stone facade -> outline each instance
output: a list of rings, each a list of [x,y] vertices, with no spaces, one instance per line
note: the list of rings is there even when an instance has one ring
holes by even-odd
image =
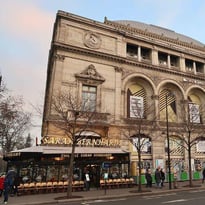
[[[53,136],[60,137],[51,128],[49,118],[52,112],[49,106],[51,98],[55,90],[70,88],[81,99],[84,85],[96,87],[96,111],[105,115],[106,126],[100,124],[93,130],[104,138],[117,139],[121,140],[121,148],[130,152],[131,175],[136,175],[138,167],[138,158],[136,150],[127,137],[134,136],[139,132],[149,139],[142,151],[142,168],[154,168],[159,165],[166,168],[167,154],[166,149],[168,130],[170,142],[172,169],[187,170],[187,150],[178,144],[185,143],[179,139],[187,136],[187,130],[183,127],[194,125],[191,130],[191,140],[203,135],[205,115],[203,111],[205,99],[205,45],[188,37],[176,33],[167,29],[130,21],[111,21],[106,18],[103,23],[65,12],[59,11],[56,18],[48,63],[47,82],[43,125],[42,130],[42,143],[46,137]],[[205,149],[199,147],[203,145],[203,140],[192,147],[193,169],[197,169],[205,163]],[[193,123],[189,123],[191,111],[187,109],[192,105],[196,108]],[[133,112],[140,107],[141,115]],[[139,102],[139,107],[134,103]],[[188,122],[184,120],[188,118]]]

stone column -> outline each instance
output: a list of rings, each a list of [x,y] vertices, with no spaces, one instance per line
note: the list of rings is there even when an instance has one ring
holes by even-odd
[[[196,73],[196,62],[194,60],[193,65],[193,71],[195,75]]]
[[[122,68],[118,67],[115,67],[115,108],[114,112],[115,120],[120,120],[121,116],[121,104],[122,106],[121,99],[121,84]]]
[[[156,116],[156,121],[159,120],[159,96],[157,95],[153,95],[152,98],[154,101],[155,111],[154,115]]]
[[[137,162],[136,161],[132,161],[131,164],[131,176],[137,176]]]
[[[181,54],[180,59],[180,70],[184,72],[186,71],[185,60],[184,54]]]
[[[57,54],[55,56],[55,62],[53,66],[53,72],[51,81],[52,81],[54,82],[50,84],[54,86],[53,87],[52,89],[56,89],[55,90],[60,88],[61,86],[63,76],[63,72],[64,62],[65,56]]]
[[[168,68],[171,68],[170,55],[168,55],[167,58]]]
[[[141,46],[138,46],[138,61],[141,61]]]
[[[117,52],[116,50],[117,54],[117,55],[121,56],[126,57],[126,46],[124,46],[125,44],[125,38],[123,37],[119,38],[121,37],[117,38],[116,42],[117,44]]]
[[[152,64],[154,65],[158,65],[158,51],[156,46],[154,46],[152,50]]]

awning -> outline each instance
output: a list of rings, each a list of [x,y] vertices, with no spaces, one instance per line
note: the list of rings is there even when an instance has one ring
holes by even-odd
[[[31,147],[19,150],[13,151],[10,153],[14,155],[17,153],[32,153],[51,154],[70,154],[72,149],[71,147],[67,147],[49,146],[35,146]],[[76,147],[75,150],[75,154],[120,154],[127,153],[129,152],[121,149],[122,148],[114,147]]]

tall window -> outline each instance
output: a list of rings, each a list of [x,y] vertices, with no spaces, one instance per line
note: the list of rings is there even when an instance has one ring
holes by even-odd
[[[167,53],[159,52],[158,51],[158,56],[159,64],[162,65],[167,66],[168,56],[168,54]]]
[[[83,85],[82,90],[82,104],[83,110],[88,111],[95,111],[96,109],[96,100],[97,92],[97,88],[94,86]]]
[[[176,101],[175,96],[170,95],[171,91],[167,89],[163,89],[160,93],[159,98],[160,114],[160,120],[165,121],[166,121],[166,108],[168,112],[168,114],[170,123],[171,122],[177,122],[177,112]],[[167,99],[167,103],[166,101]]]
[[[138,54],[138,46],[130,44],[127,44],[127,56],[137,58]]]

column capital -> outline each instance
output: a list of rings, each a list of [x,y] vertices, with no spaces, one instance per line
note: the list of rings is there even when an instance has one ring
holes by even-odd
[[[116,66],[115,69],[116,72],[122,73],[123,72],[123,68],[121,67]]]

